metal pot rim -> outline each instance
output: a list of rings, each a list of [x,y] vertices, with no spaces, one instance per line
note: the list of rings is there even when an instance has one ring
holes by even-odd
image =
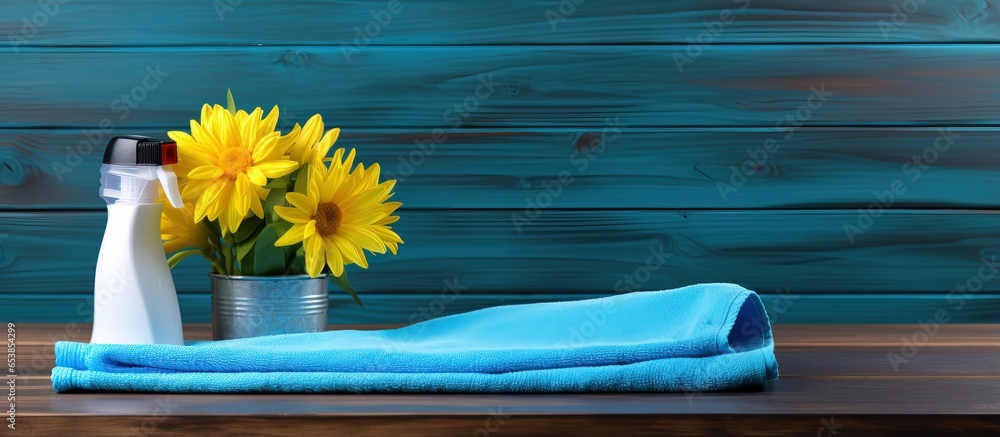
[[[209,276],[214,279],[238,281],[270,281],[293,280],[312,280],[327,279],[328,275],[324,273],[317,277],[313,278],[306,274],[292,275],[259,276],[241,275],[228,275],[209,273]]]

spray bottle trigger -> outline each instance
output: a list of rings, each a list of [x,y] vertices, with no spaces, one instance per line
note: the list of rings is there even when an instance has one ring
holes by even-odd
[[[175,208],[183,208],[184,204],[180,194],[176,177],[170,165],[165,165],[157,167],[157,177],[166,196],[169,203]]]

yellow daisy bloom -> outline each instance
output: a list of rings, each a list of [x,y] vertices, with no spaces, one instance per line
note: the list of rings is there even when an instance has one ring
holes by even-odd
[[[301,127],[296,124],[292,132],[296,134],[294,141],[290,146],[288,150],[290,159],[297,162],[301,165],[305,165],[322,160],[327,154],[339,137],[340,129],[336,128],[328,130],[324,133],[324,125],[321,115],[316,114],[307,121],[305,125]]]
[[[268,190],[264,188],[270,178],[278,178],[298,169],[298,163],[285,158],[289,141],[283,141],[280,132],[274,130],[279,116],[277,105],[265,118],[260,107],[249,113],[241,110],[234,114],[220,105],[210,106],[206,104],[202,108],[201,123],[191,120],[191,133],[172,131],[167,134],[178,144],[179,163],[175,167],[176,172],[187,182],[181,196],[189,200],[196,200],[194,207],[194,218],[197,223],[206,217],[210,220],[218,219],[224,235],[235,232],[242,220],[251,212],[258,217],[263,218],[262,199],[266,198]]]
[[[184,249],[201,249],[211,253],[212,247],[209,243],[207,232],[202,224],[195,223],[193,219],[194,207],[192,203],[186,203],[184,208],[173,208],[165,205],[161,219],[161,237],[165,253],[172,253]]]
[[[275,211],[283,219],[293,224],[291,229],[278,239],[276,246],[287,246],[303,242],[306,270],[311,277],[318,277],[327,265],[335,276],[342,276],[345,265],[356,264],[364,268],[369,267],[363,250],[383,255],[389,246],[395,253],[396,246],[403,241],[383,223],[398,206],[398,202],[384,203],[391,195],[392,184],[378,184],[378,166],[373,166],[366,171],[360,163],[354,172],[349,171],[355,156],[354,149],[343,162],[343,149],[338,149],[329,168],[323,165],[310,165],[309,186],[306,194],[292,192],[285,195],[291,207],[276,206]]]
[[[398,244],[403,242],[397,234],[391,230],[390,224],[395,223],[400,217],[392,215],[402,204],[401,202],[388,202],[386,201],[394,195],[392,191],[397,180],[388,180],[379,184],[380,167],[378,163],[375,163],[366,170],[359,164],[360,171],[358,173],[363,175],[358,183],[363,184],[367,187],[380,186],[385,190],[382,197],[379,201],[382,211],[387,215],[376,222],[372,230],[386,245],[393,255],[397,254]],[[337,153],[343,152],[341,148]]]

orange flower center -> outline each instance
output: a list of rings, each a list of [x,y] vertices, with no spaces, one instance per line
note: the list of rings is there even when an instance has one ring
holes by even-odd
[[[316,221],[316,231],[322,236],[326,236],[333,235],[340,226],[342,218],[342,213],[338,206],[331,202],[318,204],[316,214],[311,218]]]
[[[253,161],[251,153],[245,149],[240,147],[228,147],[222,154],[218,165],[224,170],[224,174],[229,178],[235,180],[240,173],[245,173],[247,168],[253,165]]]

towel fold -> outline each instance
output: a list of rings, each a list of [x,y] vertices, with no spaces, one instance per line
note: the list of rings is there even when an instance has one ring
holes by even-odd
[[[188,342],[185,346],[94,344],[59,342],[55,345],[56,365],[51,375],[56,392],[76,390],[174,392],[666,392],[730,390],[760,388],[778,376],[769,321],[757,294],[734,284],[700,284],[672,290],[632,293],[587,300],[502,306],[429,320],[398,329],[375,331],[342,330],[319,333],[281,335],[237,340]]]

